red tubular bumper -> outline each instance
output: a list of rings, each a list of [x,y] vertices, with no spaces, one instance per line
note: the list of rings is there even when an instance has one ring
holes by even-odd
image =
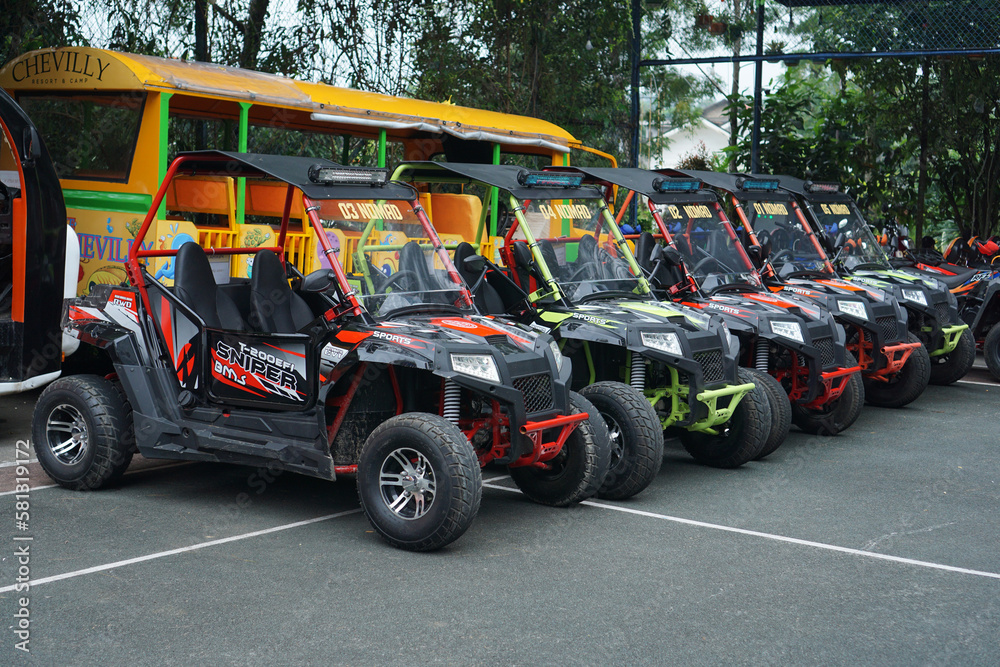
[[[844,390],[851,374],[860,372],[861,366],[855,366],[853,367],[847,367],[822,373],[820,379],[823,385],[823,390],[819,396],[812,401],[803,406],[809,409],[814,409],[819,408],[831,401],[838,399]]]
[[[889,376],[893,375],[900,371],[915,348],[920,347],[920,342],[902,343],[894,345],[888,345],[882,348],[882,352],[886,358],[886,366],[882,369],[869,374],[867,376],[883,381],[887,381]]]
[[[564,415],[541,421],[527,422],[519,429],[520,433],[529,437],[533,445],[532,452],[521,457],[511,463],[510,467],[532,466],[545,467],[544,463],[555,457],[561,450],[567,438],[580,422],[588,418],[588,413],[576,413],[574,414]],[[543,434],[545,430],[559,428],[559,433],[555,440],[547,442],[543,441]]]

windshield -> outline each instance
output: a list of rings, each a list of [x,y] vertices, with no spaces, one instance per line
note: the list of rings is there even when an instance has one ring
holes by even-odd
[[[563,292],[571,300],[586,300],[603,296],[611,297],[647,292],[638,277],[638,267],[627,244],[618,242],[621,236],[611,217],[604,214],[606,210],[600,198],[567,201],[537,200],[520,202],[524,208],[523,217],[513,239],[528,239],[523,229],[526,225],[532,238],[536,239],[542,259]]]
[[[465,297],[465,288],[446,250],[435,251],[431,241],[437,234],[420,220],[410,201],[341,200],[319,201],[321,222],[332,245],[337,252],[348,278],[363,305],[374,315],[386,317],[396,311],[433,310],[458,310],[472,313],[471,305]],[[442,238],[444,242],[462,240]]]
[[[742,208],[747,217],[750,228],[760,244],[771,243],[770,262],[779,277],[787,277],[797,272],[809,271],[833,274],[833,269],[815,238],[804,229],[791,202],[745,202]]]
[[[719,204],[713,203],[700,204],[658,205],[656,209],[672,238],[673,243],[680,253],[689,271],[701,288],[710,292],[728,284],[759,285],[760,281],[751,263],[728,220],[724,215]]]
[[[817,222],[827,234],[834,239],[834,243],[839,249],[839,258],[847,269],[851,270],[868,265],[878,268],[891,268],[883,251],[854,202],[825,202],[821,203],[810,203],[810,208]]]

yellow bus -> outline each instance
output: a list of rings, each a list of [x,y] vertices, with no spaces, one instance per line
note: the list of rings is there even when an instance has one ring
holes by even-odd
[[[562,128],[539,119],[359,91],[225,66],[81,47],[62,47],[31,51],[7,63],[0,72],[0,83],[31,117],[50,150],[62,186],[69,224],[79,236],[81,264],[77,293],[86,294],[95,283],[121,283],[125,278],[123,266],[135,235],[172,158],[179,152],[200,148],[325,157],[345,164],[445,158],[454,161],[499,163],[503,160],[531,160],[540,165],[580,163],[615,165],[614,157],[583,145]],[[284,193],[234,177],[176,179],[158,213],[155,233],[146,245],[169,249],[193,238],[206,247],[229,247],[268,243],[284,207]],[[496,207],[483,206],[480,197],[459,192],[426,194],[421,201],[431,216],[436,207],[456,222],[456,229],[444,229],[472,242],[489,244],[496,231]],[[322,265],[300,201],[294,206],[287,253],[290,260],[306,274]],[[248,275],[247,259],[216,258],[219,274]],[[169,259],[154,261],[153,274],[169,280],[173,276]]]

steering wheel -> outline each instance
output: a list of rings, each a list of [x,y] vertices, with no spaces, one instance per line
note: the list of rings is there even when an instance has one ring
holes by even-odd
[[[770,258],[770,262],[773,264],[777,263],[781,258],[790,256],[792,251],[788,248],[784,248],[775,253],[773,257]]]
[[[10,214],[12,197],[8,188],[2,180],[0,180],[0,214]]]
[[[718,268],[722,269],[722,264],[719,260],[712,256],[708,255],[702,259],[697,262],[693,267],[691,273],[698,273],[700,269],[709,264],[714,263]]]
[[[389,287],[397,284],[401,280],[405,278],[412,279],[415,283],[419,280],[416,272],[409,270],[402,270],[394,273],[379,287],[378,292],[387,294]]]
[[[578,280],[584,280],[588,278],[579,278],[577,277],[585,272],[589,272],[592,276],[594,273],[594,266],[590,264],[584,264],[584,265],[577,267],[566,280],[568,282],[575,282]],[[597,279],[595,278],[589,278],[590,279]]]

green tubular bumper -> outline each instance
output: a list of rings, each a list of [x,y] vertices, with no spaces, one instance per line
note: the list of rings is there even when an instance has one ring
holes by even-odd
[[[960,338],[964,331],[970,327],[966,324],[962,324],[942,328],[943,344],[939,349],[929,353],[929,357],[935,357],[950,353],[957,347]]]
[[[690,431],[703,431],[715,434],[714,427],[727,422],[735,409],[744,396],[756,386],[752,383],[730,385],[717,389],[705,390],[697,394],[696,399],[707,406],[708,413],[705,418],[684,427]],[[680,421],[691,412],[688,404],[689,386],[680,384],[677,371],[673,368],[668,368],[671,378],[671,383],[669,387],[645,390],[645,394],[650,403],[655,406],[662,400],[670,400],[670,414],[660,420],[662,427],[667,428]],[[726,407],[719,407],[718,398],[731,397]]]

